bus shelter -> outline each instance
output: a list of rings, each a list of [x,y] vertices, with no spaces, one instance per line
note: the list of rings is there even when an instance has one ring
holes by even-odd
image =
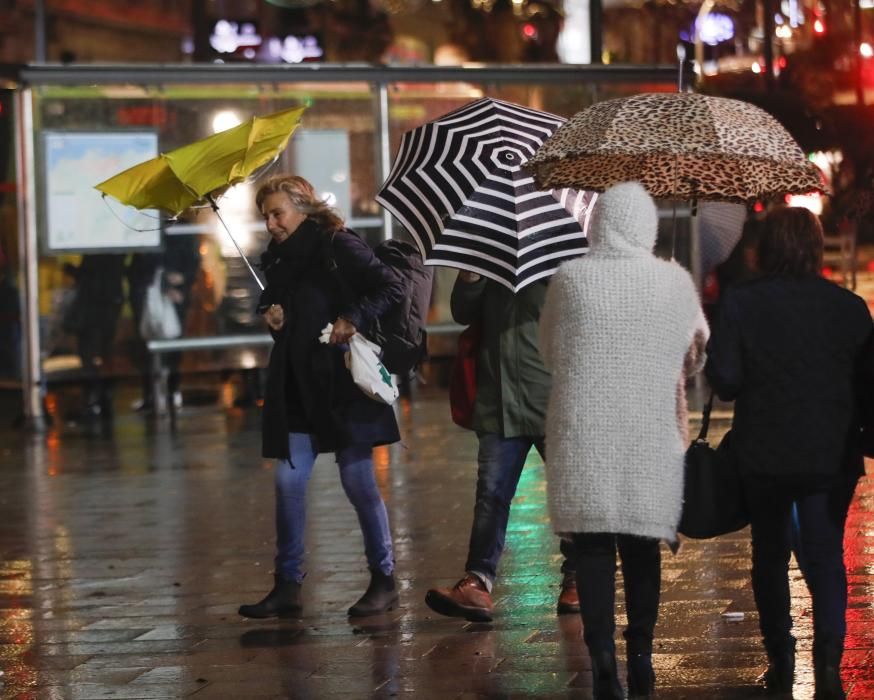
[[[264,364],[263,325],[254,313],[258,290],[238,254],[210,209],[194,211],[182,221],[168,221],[151,212],[134,215],[113,201],[101,199],[93,186],[123,168],[232,126],[254,115],[305,105],[304,120],[274,170],[303,174],[343,214],[348,224],[372,243],[404,234],[399,224],[373,200],[377,190],[388,175],[402,133],[485,95],[568,117],[596,101],[642,92],[677,90],[678,69],[674,66],[573,66],[569,65],[380,67],[367,65],[137,65],[33,65],[20,70],[14,89],[17,259],[13,261],[21,302],[20,373],[6,380],[21,385],[26,422],[35,429],[43,428],[47,388],[53,381],[77,376],[78,366],[69,311],[76,270],[87,270],[108,285],[101,320],[111,324],[111,346],[104,351],[103,370],[127,377],[146,371],[134,348],[138,331],[129,302],[137,284],[132,273],[144,259],[160,264],[181,250],[195,269],[189,283],[184,335],[195,347],[214,351],[186,356],[182,369],[194,371],[230,366],[249,368]],[[269,240],[253,203],[254,185],[243,182],[225,196],[221,210],[244,252],[256,261]],[[438,267],[430,317],[435,353],[452,353],[452,342],[438,330],[451,327],[448,298],[456,272]],[[678,220],[669,208],[663,217],[681,261],[690,262],[688,211],[680,210]],[[252,344],[222,344],[220,339],[247,333],[253,336]]]

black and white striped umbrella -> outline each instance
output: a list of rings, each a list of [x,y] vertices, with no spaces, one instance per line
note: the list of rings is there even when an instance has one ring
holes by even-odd
[[[553,274],[561,262],[584,254],[587,249],[586,229],[596,194],[568,189],[538,190],[532,177],[520,167],[565,120],[561,117],[490,98],[482,98],[404,134],[392,171],[375,199],[397,217],[415,239],[427,263],[473,271],[490,278],[517,292],[531,282]]]

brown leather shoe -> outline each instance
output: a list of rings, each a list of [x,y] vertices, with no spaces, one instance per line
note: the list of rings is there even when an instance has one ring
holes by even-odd
[[[557,611],[557,615],[572,614],[580,614],[580,606],[575,577],[574,574],[566,574],[563,580],[559,597],[558,596]]]
[[[492,620],[493,607],[492,598],[481,579],[469,573],[450,589],[445,588],[428,590],[425,599],[426,604],[434,611],[442,615],[453,617],[460,617],[473,622],[488,622]]]

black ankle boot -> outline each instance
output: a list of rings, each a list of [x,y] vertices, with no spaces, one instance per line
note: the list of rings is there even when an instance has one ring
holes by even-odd
[[[379,571],[371,571],[371,578],[367,589],[363,595],[348,611],[349,617],[361,617],[380,614],[391,610],[396,606],[399,597],[393,574],[384,574]]]
[[[814,669],[815,689],[814,700],[844,700],[846,696],[843,690],[840,673],[840,667],[843,649],[834,645],[818,648],[815,642],[814,647]]]
[[[261,619],[275,617],[295,617],[300,615],[302,611],[301,592],[301,583],[285,580],[275,574],[273,588],[266,597],[256,604],[244,605],[240,606],[238,612],[242,617]]]
[[[648,698],[653,694],[655,686],[655,676],[652,664],[652,658],[650,653],[629,653],[627,659],[627,677],[629,698],[633,697]]]
[[[759,679],[764,685],[767,695],[791,695],[793,689],[795,662],[795,649],[793,643],[792,647],[776,652],[769,652],[769,665]]]
[[[618,677],[615,653],[611,651],[591,652],[591,659],[593,678],[593,697],[597,700],[623,700],[624,696]]]

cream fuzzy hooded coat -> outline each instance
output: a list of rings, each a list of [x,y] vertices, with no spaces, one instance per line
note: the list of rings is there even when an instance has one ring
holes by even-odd
[[[563,265],[552,279],[539,325],[541,354],[553,378],[546,423],[546,468],[550,513],[556,533],[605,532],[674,539],[681,512],[684,456],[686,444],[684,377],[702,369],[708,330],[692,278],[680,265],[657,258],[652,252],[657,238],[657,212],[653,200],[638,183],[624,183],[611,188],[598,199],[593,216],[588,255]]]

